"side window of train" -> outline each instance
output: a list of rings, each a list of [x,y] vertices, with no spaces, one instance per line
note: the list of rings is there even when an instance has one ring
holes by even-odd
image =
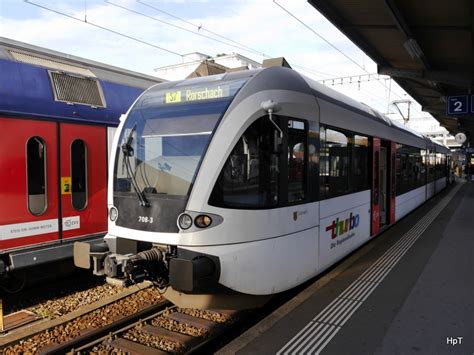
[[[43,139],[36,136],[30,138],[27,143],[27,178],[28,210],[34,215],[41,215],[46,211],[47,205],[47,193],[46,164],[46,147]]]
[[[279,133],[268,117],[263,116],[250,125],[237,142],[224,165],[211,194],[209,204],[220,207],[252,209],[263,208],[269,208],[278,206],[280,163],[280,158],[282,151],[281,144],[279,144]],[[274,116],[274,121],[279,125],[280,118]]]
[[[77,139],[71,145],[71,180],[72,184],[71,191],[72,205],[75,210],[83,210],[87,205],[87,148],[85,143],[83,140]]]
[[[444,154],[440,153],[436,153],[436,179],[438,179],[446,176],[446,168],[445,170],[446,164],[446,157]]]
[[[430,151],[429,154],[429,165],[430,169],[429,178],[429,182],[431,182],[435,181],[435,180],[436,158],[435,153],[432,151]]]
[[[351,181],[352,185],[352,192],[364,191],[370,189],[369,185],[369,141],[368,137],[355,134],[353,139],[352,160],[352,177]]]
[[[319,182],[320,190],[319,195],[321,200],[327,198],[329,190],[329,160],[328,151],[325,144],[326,140],[326,130],[324,126],[320,126],[320,175]]]
[[[397,149],[396,153],[399,163],[397,166],[397,171],[396,184],[397,182],[396,190],[397,190],[396,194],[400,195],[410,190],[410,180],[412,172],[410,161],[409,153],[407,147],[402,144],[397,144]]]
[[[307,123],[297,120],[288,120],[288,201],[290,204],[305,200],[306,194],[306,173],[307,169],[306,164],[307,160],[306,155],[307,155],[306,142],[307,137],[306,130]]]
[[[351,138],[349,134],[338,130],[321,127],[320,132],[320,195],[321,199],[330,198],[346,194],[350,192],[349,185],[350,149],[350,142]]]
[[[412,190],[425,184],[426,172],[428,159],[426,153],[426,151],[419,148],[397,143],[396,158],[396,196],[400,195]],[[429,164],[428,166],[428,175],[430,171]]]

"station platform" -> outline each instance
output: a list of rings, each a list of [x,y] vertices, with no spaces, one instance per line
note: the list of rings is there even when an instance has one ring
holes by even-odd
[[[474,354],[474,182],[458,181],[357,251],[249,330],[220,350],[218,354],[428,354]]]

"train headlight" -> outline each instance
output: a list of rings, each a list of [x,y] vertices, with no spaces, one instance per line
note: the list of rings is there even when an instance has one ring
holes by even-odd
[[[178,218],[178,224],[180,228],[184,230],[188,229],[192,226],[193,222],[192,217],[189,215],[185,213],[182,213]]]
[[[118,211],[116,207],[111,207],[109,210],[109,217],[112,222],[115,222],[117,220],[118,216]]]
[[[212,222],[212,220],[210,216],[204,215],[200,215],[196,217],[194,221],[195,225],[200,228],[206,228],[210,226]]]

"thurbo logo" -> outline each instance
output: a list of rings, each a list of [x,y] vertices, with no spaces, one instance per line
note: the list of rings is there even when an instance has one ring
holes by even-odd
[[[343,220],[339,220],[339,218],[336,218],[336,220],[333,220],[331,225],[330,225],[326,227],[326,231],[331,231],[331,238],[334,239],[338,236],[339,236],[346,233],[351,230],[358,227],[359,223],[359,214],[353,215],[351,212],[350,215],[348,219]]]

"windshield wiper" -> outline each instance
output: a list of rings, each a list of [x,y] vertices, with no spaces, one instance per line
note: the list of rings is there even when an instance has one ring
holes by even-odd
[[[127,173],[131,180],[133,188],[135,191],[141,206],[147,207],[151,206],[145,195],[143,191],[140,190],[130,163],[130,157],[133,156],[134,152],[132,145],[133,139],[133,133],[135,132],[137,124],[135,123],[127,138],[126,143],[122,144],[121,149],[124,155],[124,161],[127,171]]]

